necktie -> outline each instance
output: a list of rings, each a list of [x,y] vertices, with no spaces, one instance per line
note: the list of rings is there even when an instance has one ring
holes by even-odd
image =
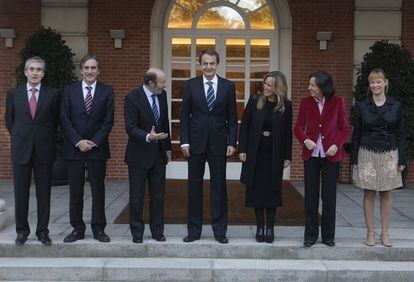
[[[85,105],[86,113],[89,114],[91,110],[92,98],[92,93],[91,95],[92,88],[91,86],[87,86],[86,89],[88,90],[84,103],[85,101]]]
[[[156,94],[153,94],[151,95],[152,99],[152,109],[156,123],[158,124],[159,120],[159,113],[156,102]]]
[[[29,100],[30,111],[31,113],[32,119],[34,119],[36,111],[37,103],[35,94],[37,90],[36,88],[32,88],[31,91],[31,96]]]
[[[212,110],[215,99],[214,91],[213,86],[213,82],[210,81],[206,83],[210,86],[209,87],[207,91],[207,103],[209,111],[211,111]]]

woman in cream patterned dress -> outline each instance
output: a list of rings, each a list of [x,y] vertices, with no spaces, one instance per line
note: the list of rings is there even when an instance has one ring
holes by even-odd
[[[373,69],[368,78],[370,95],[364,100],[356,102],[355,107],[355,115],[356,121],[354,125],[352,137],[352,143],[351,162],[357,171],[356,182],[357,187],[364,189],[364,213],[367,229],[366,246],[375,246],[374,223],[374,216],[376,192],[379,192],[380,202],[381,228],[381,234],[380,238],[382,246],[391,247],[392,245],[388,233],[391,215],[391,190],[402,186],[401,171],[405,168],[406,162],[406,157],[404,123],[400,101],[386,95],[389,83],[385,73],[382,69]]]

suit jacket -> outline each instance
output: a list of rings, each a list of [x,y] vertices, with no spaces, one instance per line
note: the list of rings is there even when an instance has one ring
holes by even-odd
[[[371,96],[361,101],[358,101],[355,105],[355,123],[353,129],[352,139],[351,162],[353,164],[358,164],[358,153],[360,146],[373,151],[381,152],[398,149],[399,156],[398,165],[406,165],[407,159],[404,119],[400,102],[392,97],[387,97],[384,107],[384,112],[378,110]]]
[[[112,128],[114,121],[114,92],[112,86],[97,82],[95,91],[91,106],[91,112],[87,115],[85,106],[82,88],[82,81],[78,81],[64,88],[60,117],[62,126],[65,131],[65,144],[64,149],[67,160],[81,160],[87,158],[94,160],[105,160],[110,158],[110,154],[108,136]],[[88,139],[95,143],[97,146],[85,153],[79,150],[75,145],[83,139]]]
[[[325,153],[333,143],[338,147],[337,153],[333,156],[327,156],[328,160],[332,162],[341,161],[345,156],[343,145],[348,135],[349,131],[348,116],[346,111],[343,97],[337,96],[333,96],[327,99],[325,102],[322,114],[320,114],[317,102],[316,102],[314,97],[308,96],[301,100],[299,111],[296,123],[294,129],[294,133],[302,146],[302,160],[308,160],[314,150],[309,150],[304,146],[304,142],[306,139],[310,139],[316,143],[319,136],[321,134],[323,148]]]
[[[38,100],[34,119],[32,118],[29,104],[26,83],[8,91],[6,99],[6,103],[5,120],[7,129],[11,136],[11,156],[13,163],[20,164],[27,164],[31,157],[34,147],[37,156],[41,162],[46,164],[51,163],[56,159],[56,153],[55,134],[59,120],[59,99],[58,90],[42,85],[39,92]]]
[[[152,106],[149,102],[142,86],[132,91],[125,97],[124,104],[124,112],[125,128],[128,135],[128,140],[125,157],[125,163],[130,166],[147,169],[152,167],[154,165],[159,148],[161,149],[165,164],[167,164],[167,158],[166,151],[171,151],[171,146],[169,124],[167,98],[166,92],[164,91],[159,95],[157,95],[159,103],[160,115],[159,123],[157,124],[152,110]],[[168,133],[168,137],[162,140],[147,142],[146,139],[147,134],[151,131],[152,126],[155,126],[155,131]]]
[[[218,77],[217,93],[213,108],[210,112],[207,105],[203,82],[203,77],[199,76],[188,80],[185,84],[183,97],[183,101],[181,107],[180,130],[180,144],[190,144],[190,154],[199,154],[205,151],[208,144],[212,153],[216,155],[226,155],[226,149],[228,145],[236,147],[237,137],[237,116],[235,92],[235,86],[231,81]]]
[[[240,127],[239,150],[240,153],[246,153],[247,158],[242,167],[241,182],[249,186],[253,186],[257,155],[263,130],[263,126],[267,113],[267,106],[261,110],[257,110],[257,103],[260,96],[258,95],[250,98],[243,115]],[[285,111],[272,112],[272,177],[272,186],[275,189],[280,189],[282,185],[284,160],[291,160],[292,136],[292,109],[290,101],[285,101]]]

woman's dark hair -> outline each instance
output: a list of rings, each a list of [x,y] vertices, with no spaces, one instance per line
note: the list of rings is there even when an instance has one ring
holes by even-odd
[[[335,88],[334,83],[332,77],[329,73],[323,71],[319,71],[314,73],[309,76],[309,79],[314,78],[315,78],[315,83],[321,91],[323,95],[327,100],[335,94]]]

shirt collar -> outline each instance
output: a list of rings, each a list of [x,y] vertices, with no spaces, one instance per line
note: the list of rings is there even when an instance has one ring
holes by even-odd
[[[31,90],[33,87],[29,84],[27,83],[26,85],[27,91],[31,91]],[[39,92],[40,92],[41,83],[38,84],[38,85],[33,88],[36,88],[38,93]]]
[[[83,79],[82,81],[82,89],[84,89],[88,86],[92,87],[92,92],[95,88],[96,90],[96,86],[97,82],[96,80],[92,85],[87,84]]]
[[[216,74],[211,81],[211,83],[212,81],[214,85],[217,85],[218,83],[218,78],[217,74]],[[203,75],[203,83],[204,85],[208,82],[210,81]]]
[[[324,105],[326,100],[326,99],[324,96],[321,101],[319,100],[315,97],[314,96],[315,103],[316,101],[319,105],[320,104]]]
[[[143,85],[143,89],[148,98],[151,98],[152,95],[156,93],[152,93],[144,83]]]

